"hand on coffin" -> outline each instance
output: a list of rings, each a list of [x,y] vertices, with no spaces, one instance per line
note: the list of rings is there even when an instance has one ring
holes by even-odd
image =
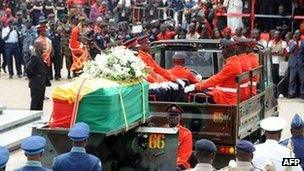
[[[183,87],[181,88],[184,88],[186,84],[182,79],[177,79],[176,82],[177,83]]]
[[[192,84],[190,85],[186,87],[185,86],[184,92],[187,93],[194,91],[195,91],[195,84]]]

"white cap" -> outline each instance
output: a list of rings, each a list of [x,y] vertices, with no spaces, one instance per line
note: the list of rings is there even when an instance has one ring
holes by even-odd
[[[280,117],[270,117],[263,119],[260,124],[261,128],[267,131],[279,131],[283,129],[286,125],[286,123],[285,119],[284,119]]]

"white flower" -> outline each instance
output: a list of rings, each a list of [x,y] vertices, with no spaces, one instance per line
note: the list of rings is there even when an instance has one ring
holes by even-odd
[[[111,49],[105,54],[98,54],[95,58],[95,60],[87,62],[84,68],[84,72],[81,77],[92,78],[105,78],[117,80],[139,79],[143,79],[147,75],[146,64],[139,58],[130,50],[123,47],[115,47]]]

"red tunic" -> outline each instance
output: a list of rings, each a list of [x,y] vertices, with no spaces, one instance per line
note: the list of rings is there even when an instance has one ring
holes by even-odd
[[[176,82],[177,78],[177,77],[172,74],[165,69],[159,66],[154,60],[151,55],[147,53],[140,50],[138,53],[138,57],[139,57],[144,61],[147,66],[152,68],[155,73],[161,76],[169,81]]]
[[[253,53],[249,53],[248,56],[249,60],[251,64],[252,68],[253,69],[257,68],[259,65],[259,58],[252,52]],[[258,83],[260,78],[259,75],[255,75],[254,77],[253,75],[252,90],[253,95],[256,95],[257,93],[257,87],[256,89],[257,83]]]
[[[174,75],[178,78],[187,80],[192,84],[198,83],[199,81],[190,70],[191,69],[189,69],[185,67],[183,67],[179,65],[175,65],[172,69],[169,70],[170,73]]]
[[[192,137],[192,133],[186,128],[180,125],[177,126],[177,127],[179,131],[178,140],[177,158],[177,165],[181,165],[185,168],[187,169],[190,168],[190,164],[188,161],[191,156],[192,152],[193,142]]]
[[[251,60],[249,55],[248,55],[244,53],[245,54],[241,54],[238,56],[239,58],[242,70],[242,73],[244,73],[251,70],[252,68],[251,63],[249,61]],[[245,82],[244,80],[240,86],[241,87],[240,91],[240,95],[241,101],[242,101],[246,100],[250,98],[250,86],[249,88],[250,79],[246,79]]]
[[[157,36],[157,40],[163,40],[174,39],[175,33],[174,31],[167,31],[164,33],[159,33]]]
[[[213,89],[207,93],[213,97],[213,99],[217,104],[236,105],[237,103],[237,87],[236,76],[242,73],[242,69],[240,64],[239,59],[237,56],[233,56],[228,58],[226,63],[223,67],[222,70],[208,79],[197,84],[196,85],[195,90],[200,91],[205,90],[209,88]]]

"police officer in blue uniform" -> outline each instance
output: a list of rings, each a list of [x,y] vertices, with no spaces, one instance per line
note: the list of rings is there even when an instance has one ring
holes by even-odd
[[[42,167],[41,161],[44,148],[46,144],[46,139],[40,136],[32,136],[27,138],[22,142],[21,147],[21,149],[24,150],[25,154],[27,158],[27,162],[25,166],[16,170],[17,171],[47,171],[48,169]]]
[[[0,171],[5,171],[7,160],[8,162],[9,156],[9,152],[7,148],[6,147],[0,146]]]
[[[87,143],[87,140],[89,136],[90,130],[89,126],[85,123],[81,122],[75,124],[68,134],[69,138],[73,141],[73,146],[70,152],[59,155],[54,161],[53,170],[54,171],[101,171],[102,169],[101,161],[96,157],[90,154],[86,153],[85,147]]]
[[[201,139],[196,142],[195,145],[196,159],[197,157],[198,162],[194,168],[189,170],[190,171],[215,171],[214,166],[213,168],[213,163],[215,159],[215,154],[216,156],[217,149],[215,145],[212,141],[205,139]]]
[[[293,117],[291,124],[291,133],[292,137],[283,141],[279,143],[286,146],[291,146],[295,155],[295,157],[300,158],[301,160],[301,166],[304,171],[304,122],[302,118],[297,114]]]

